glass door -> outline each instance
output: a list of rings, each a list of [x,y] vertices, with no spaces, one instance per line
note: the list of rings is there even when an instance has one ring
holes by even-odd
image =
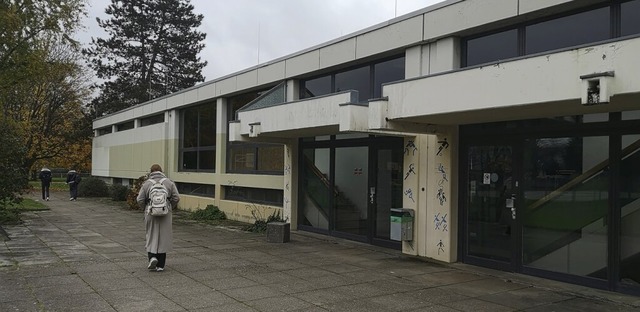
[[[342,232],[348,234],[367,237],[368,231],[367,221],[369,216],[368,206],[369,200],[369,176],[370,172],[368,159],[369,155],[367,146],[358,146],[354,147],[340,147],[335,149],[335,190],[334,194],[335,198],[334,202],[335,212],[335,231]]]
[[[518,183],[514,173],[515,163],[515,153],[513,145],[503,144],[488,144],[484,145],[470,145],[466,153],[467,160],[466,173],[466,203],[465,259],[471,262],[476,260],[484,265],[496,268],[515,271],[518,261],[517,245]]]

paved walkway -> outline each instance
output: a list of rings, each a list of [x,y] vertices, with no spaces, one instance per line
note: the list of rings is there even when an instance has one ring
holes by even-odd
[[[25,214],[25,225],[3,227],[11,239],[3,242],[0,234],[0,311],[368,311],[637,311],[640,307],[640,298],[602,291],[520,275],[495,271],[462,264],[444,265],[405,256],[399,252],[330,237],[294,231],[288,244],[268,243],[263,235],[189,222],[174,221],[174,251],[168,254],[167,265],[165,272],[147,272],[142,213],[122,209],[102,200],[82,198],[70,203],[65,193],[56,193],[48,204],[52,210]]]

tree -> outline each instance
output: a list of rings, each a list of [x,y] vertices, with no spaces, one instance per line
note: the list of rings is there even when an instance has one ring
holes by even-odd
[[[92,38],[91,47],[82,51],[90,58],[90,66],[95,70],[97,77],[106,81],[99,85],[100,95],[93,100],[91,105],[96,117],[115,112],[132,106],[194,85],[205,80],[201,73],[207,62],[197,57],[204,47],[203,41],[207,35],[196,30],[201,24],[203,16],[194,14],[190,0],[135,0],[129,1],[112,0],[105,12],[113,17],[107,20],[97,19],[98,24],[108,33],[108,39]]]
[[[86,79],[81,65],[78,42],[72,39],[72,35],[80,26],[80,22],[85,13],[85,0],[0,0],[0,37],[2,41],[0,49],[0,113],[3,135],[0,141],[4,149],[0,156],[3,173],[0,177],[0,200],[19,198],[21,187],[27,187],[22,181],[26,181],[28,170],[33,168],[36,162],[62,155],[65,147],[80,142],[90,145],[90,140],[86,140],[86,134],[91,132],[90,123],[86,123],[87,117],[83,110],[83,101],[88,101]],[[19,187],[10,189],[9,185]]]

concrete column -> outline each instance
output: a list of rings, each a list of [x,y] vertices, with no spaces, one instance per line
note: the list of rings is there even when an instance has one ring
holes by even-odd
[[[214,181],[221,181],[220,176],[226,173],[227,149],[228,117],[228,107],[226,98],[218,98],[216,101],[216,159],[215,161],[216,165]],[[220,207],[220,200],[225,197],[223,196],[224,189],[220,183],[215,183],[215,205]]]
[[[296,80],[290,79],[286,81],[286,102],[289,102],[299,100],[299,80]]]
[[[453,170],[457,157],[456,153],[457,137],[456,129],[438,127],[436,135],[429,135],[428,143],[426,175],[427,179],[427,207],[426,212],[427,216],[426,223],[420,223],[426,227],[426,257],[450,263],[456,261],[457,255],[457,193],[452,186],[452,181],[457,177]]]
[[[298,159],[298,153],[299,145],[297,139],[292,139],[284,145],[284,186],[283,215],[291,224],[291,230],[297,230],[298,214],[298,174],[299,170]]]
[[[415,78],[429,74],[430,48],[429,43],[424,45],[416,46],[408,48],[405,53],[405,79]]]
[[[434,74],[448,71],[460,68],[460,39],[453,37],[447,37],[430,44],[429,59],[429,74]]]

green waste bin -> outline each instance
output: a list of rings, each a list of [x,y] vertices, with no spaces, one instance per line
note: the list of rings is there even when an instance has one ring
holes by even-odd
[[[390,239],[398,241],[413,241],[413,231],[414,213],[413,209],[401,208],[391,208],[390,225]]]

